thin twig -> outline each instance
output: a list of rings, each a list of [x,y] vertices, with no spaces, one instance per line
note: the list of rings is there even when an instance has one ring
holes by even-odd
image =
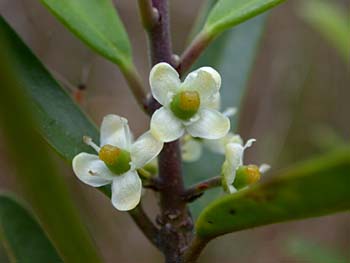
[[[137,71],[134,67],[129,67],[125,68],[121,68],[121,70],[138,104],[141,108],[142,110],[146,112],[147,95],[144,88],[140,77]]]
[[[140,203],[137,207],[130,211],[129,212],[130,215],[134,221],[143,233],[149,240],[152,244],[158,248],[160,247],[159,238],[159,230],[153,223],[149,218],[143,209]]]
[[[187,71],[188,71],[193,64],[199,57],[205,49],[211,42],[211,41],[215,38],[210,35],[204,31],[203,31],[196,36],[192,42],[188,47],[183,53],[180,58],[180,61],[177,67],[177,71],[178,71],[180,75],[182,75]]]
[[[184,256],[184,262],[187,263],[195,263],[203,250],[207,244],[210,240],[211,239],[208,239],[202,238],[196,235],[189,246],[186,250]]]
[[[220,187],[222,183],[222,179],[221,176],[218,176],[214,177],[196,184],[187,189],[183,195],[184,200],[187,202],[191,202],[193,201],[202,195],[205,191],[216,187]]]

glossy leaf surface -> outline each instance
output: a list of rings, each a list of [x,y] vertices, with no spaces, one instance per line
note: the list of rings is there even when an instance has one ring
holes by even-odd
[[[98,137],[98,133],[96,128],[92,123],[83,113],[70,97],[59,85],[52,77],[42,64],[9,26],[1,17],[0,19],[0,28],[3,33],[3,37],[9,44],[7,50],[3,50],[9,57],[16,73],[22,78],[19,78],[21,88],[27,93],[32,101],[31,105],[37,121],[39,130],[42,135],[49,144],[64,158],[69,161],[79,152],[91,152],[91,147],[84,145],[82,139],[85,134],[97,141]]]
[[[209,32],[209,34],[217,35],[221,32],[234,26],[245,21],[266,11],[279,4],[285,0],[282,0],[223,0],[219,0],[210,12],[207,20],[204,27],[204,30]]]
[[[227,195],[217,200],[208,206],[200,215],[196,224],[196,230],[199,235],[205,237],[213,237],[224,234],[254,227],[285,221],[305,218],[325,215],[350,209],[350,193],[349,189],[350,179],[350,149],[348,148],[319,158],[319,159],[312,160],[285,171],[265,182],[241,191],[231,195]]]
[[[37,122],[38,112],[33,113],[33,109],[45,111],[41,108],[33,108],[31,104],[31,94],[25,85],[27,75],[22,79],[22,72],[18,70],[16,59],[23,55],[27,58],[21,62],[26,62],[22,66],[29,73],[35,71],[29,62],[35,58],[25,52],[26,48],[18,39],[14,33],[3,20],[0,20],[0,81],[1,85],[0,96],[0,126],[8,151],[8,157],[16,171],[17,181],[25,194],[26,200],[31,206],[35,214],[64,262],[102,262],[99,253],[96,248],[80,218],[77,207],[72,203],[72,199],[65,181],[58,173],[46,145],[37,131]],[[12,53],[16,53],[19,57],[14,57]],[[34,60],[34,67],[38,61]]]
[[[101,55],[122,67],[123,68],[131,64],[131,49],[128,37],[123,25],[115,9],[111,0],[40,0],[46,7],[78,37],[93,49]]]

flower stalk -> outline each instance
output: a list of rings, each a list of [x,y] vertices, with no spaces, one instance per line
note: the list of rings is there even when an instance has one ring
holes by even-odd
[[[139,228],[147,238],[154,246],[158,248],[160,247],[159,230],[153,223],[143,209],[141,203],[139,205],[132,210],[128,211],[133,220]]]

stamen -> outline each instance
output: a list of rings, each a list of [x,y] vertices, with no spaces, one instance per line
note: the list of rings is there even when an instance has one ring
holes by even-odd
[[[266,173],[269,169],[270,171],[271,166],[267,164],[261,164],[259,168],[259,172],[262,173]]]
[[[256,142],[256,139],[249,139],[246,143],[243,148],[246,149],[252,146],[253,143]]]
[[[85,136],[83,136],[83,140],[85,144],[89,145],[91,147],[97,152],[99,152],[100,151],[100,147],[99,147],[93,142],[91,137]]]
[[[128,124],[128,120],[122,117],[121,116],[122,123],[123,121],[123,126],[124,138],[127,138],[125,139],[129,142],[127,143],[131,142],[130,133],[129,127]]]
[[[89,170],[88,173],[92,176],[96,176],[97,174],[91,170]]]
[[[236,114],[237,110],[236,108],[232,107],[228,107],[223,113],[223,115],[227,117],[231,117]]]

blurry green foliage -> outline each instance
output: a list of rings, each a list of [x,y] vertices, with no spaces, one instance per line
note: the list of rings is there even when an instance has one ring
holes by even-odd
[[[0,119],[1,129],[8,147],[8,152],[15,165],[17,177],[28,201],[32,206],[35,214],[49,237],[65,262],[101,262],[100,257],[86,229],[83,225],[70,195],[66,184],[61,176],[59,176],[51,159],[47,148],[37,131],[38,125],[32,113],[32,108],[29,104],[28,90],[25,85],[27,75],[22,71],[18,71],[17,58],[24,55],[22,69],[34,75],[31,85],[35,85],[40,74],[36,75],[35,66],[38,62],[19,40],[11,29],[4,21],[0,19],[0,82],[2,86],[0,96]],[[44,88],[49,88],[50,82],[45,82]],[[48,102],[54,103],[55,98],[51,98]],[[17,52],[18,57],[13,55],[12,51]]]
[[[339,6],[336,2],[320,0],[309,0],[307,1],[302,1],[301,9],[301,13],[305,20],[339,51],[339,53],[344,59],[348,63],[350,63],[350,10],[346,11]]]
[[[36,119],[38,126],[40,132],[47,142],[66,160],[71,161],[75,155],[81,152],[91,152],[91,147],[86,146],[82,140],[83,136],[88,135],[98,142],[98,132],[96,128],[92,123],[72,100],[68,94],[59,85],[31,51],[8,25],[3,18],[0,18],[0,28],[3,33],[3,38],[9,43],[8,46],[2,47],[2,52],[6,53],[10,59],[16,73],[20,77],[18,80],[21,87],[30,98],[31,103],[30,105]]]
[[[4,245],[8,256],[12,262],[30,263],[47,262],[53,263],[64,262],[60,258],[49,240],[36,221],[27,209],[23,208],[21,204],[14,198],[10,196],[2,194],[0,197],[0,240]]]
[[[286,250],[287,248],[287,253],[294,257],[296,259],[304,262],[315,263],[349,263],[350,259],[346,259],[343,255],[329,248],[319,245],[314,242],[309,241],[301,238],[292,238],[288,240]]]

